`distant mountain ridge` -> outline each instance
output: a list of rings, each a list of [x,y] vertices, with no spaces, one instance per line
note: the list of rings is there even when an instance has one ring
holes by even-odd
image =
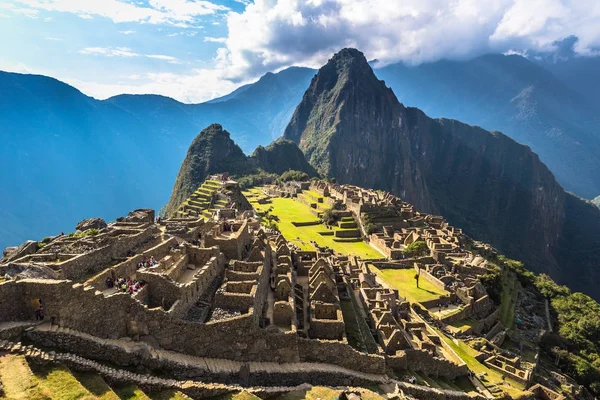
[[[158,209],[168,201],[174,177],[191,141],[201,129],[215,122],[221,123],[244,152],[249,155],[258,145],[265,146],[282,134],[316,71],[311,69],[294,67],[275,74],[267,74],[257,82],[243,87],[226,96],[201,104],[184,104],[164,96],[148,95],[119,95],[104,101],[98,101],[55,79],[33,75],[0,73],[0,137],[4,140],[0,152],[7,167],[0,170],[0,248],[63,230],[68,231],[81,217],[98,215],[110,220],[134,208],[145,206]],[[571,131],[570,125],[589,120],[589,111],[578,110],[579,101],[568,101],[567,114],[560,107],[563,98],[572,98],[571,91],[551,90],[555,83],[583,93],[584,97],[599,99],[593,82],[600,82],[600,72],[593,68],[598,58],[573,60],[582,66],[570,63],[538,63],[553,73],[558,80],[546,79],[547,85],[535,85],[538,73],[522,73],[531,69],[530,62],[523,58],[498,56],[503,63],[493,63],[490,57],[462,62],[445,72],[445,62],[398,69],[403,75],[399,75],[394,66],[376,69],[375,75],[385,79],[403,103],[418,106],[432,116],[445,116],[503,131],[510,136],[530,145],[544,161],[554,159],[547,164],[564,187],[590,199],[600,195],[594,183],[597,176],[594,142],[597,132],[580,134],[580,126]],[[534,137],[538,133],[540,148],[520,136]],[[584,73],[585,79],[568,74],[570,69]],[[536,115],[543,125],[530,123]],[[545,104],[545,98],[553,99],[550,109]],[[592,113],[597,120],[600,113]]]
[[[283,136],[296,142],[316,169],[326,176],[335,177],[338,182],[389,190],[414,204],[422,211],[444,215],[451,224],[463,228],[467,234],[493,244],[508,255],[525,261],[532,270],[548,273],[558,281],[600,298],[597,284],[600,280],[596,257],[600,257],[600,210],[565,192],[536,154],[499,132],[490,132],[454,120],[430,118],[418,109],[403,106],[388,87],[375,76],[363,54],[353,49],[343,49],[336,55],[315,75]]]
[[[55,79],[42,76],[0,72],[0,135],[3,144],[0,148],[4,168],[0,169],[0,249],[62,231],[69,232],[83,217],[100,216],[109,220],[141,206],[158,209],[167,203],[178,169],[190,143],[200,130],[216,121],[221,121],[244,151],[250,153],[259,145],[266,145],[281,134],[315,71],[309,69],[296,68],[272,74],[249,86],[246,97],[241,97],[239,91],[232,99],[210,104],[184,104],[165,96],[153,95],[121,95],[102,101],[86,96],[76,89]]]
[[[566,189],[586,198],[593,198],[600,193],[600,120],[596,109],[579,93],[565,85],[562,81],[542,67],[518,55],[487,55],[466,61],[440,61],[413,67],[397,64],[375,70],[377,76],[385,81],[403,103],[418,107],[431,116],[453,118],[491,130],[501,131],[520,143],[530,146],[540,157]]]

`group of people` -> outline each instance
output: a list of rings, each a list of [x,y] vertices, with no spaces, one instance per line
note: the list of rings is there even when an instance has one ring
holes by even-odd
[[[142,268],[146,268],[154,266],[159,264],[159,263],[155,258],[154,256],[148,257],[144,256],[144,258],[138,263],[137,268],[138,269]]]
[[[407,378],[408,383],[415,384],[417,383],[417,378],[415,376],[411,376]]]
[[[115,282],[110,276],[106,280],[106,284],[107,288],[111,288],[115,287],[124,293],[134,294],[143,287],[143,283],[137,280],[133,279],[129,277],[125,278],[120,277]]]

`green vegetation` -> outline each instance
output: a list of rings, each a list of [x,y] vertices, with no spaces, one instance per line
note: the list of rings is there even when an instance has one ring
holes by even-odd
[[[383,258],[381,254],[363,241],[339,241],[332,235],[324,235],[323,232],[335,232],[338,228],[333,227],[330,231],[324,227],[310,207],[296,200],[289,198],[272,198],[271,203],[263,205],[257,203],[257,196],[260,196],[260,189],[254,188],[244,191],[244,194],[256,210],[263,218],[267,218],[267,213],[272,216],[280,232],[285,236],[287,240],[305,250],[314,250],[311,241],[315,241],[321,246],[326,246],[338,252],[350,255],[355,255],[365,259],[376,259]],[[292,223],[315,223],[308,226],[296,226]]]
[[[73,399],[88,400],[98,399],[107,400],[120,400],[99,376],[93,377],[87,374],[74,374],[67,368],[61,365],[50,367],[30,366],[24,356],[8,354],[0,357],[0,380],[4,387],[6,398],[13,399],[42,400],[69,400]]]
[[[414,277],[416,272],[413,268],[403,269],[379,269],[371,267],[373,271],[393,287],[398,289],[400,296],[404,297],[411,302],[424,302],[439,299],[450,294],[446,291],[441,289],[434,285],[426,279],[419,279],[419,287],[417,287]]]
[[[300,400],[335,399],[340,397],[341,391],[337,389],[333,389],[324,387],[318,387],[314,386],[309,390],[300,390],[275,397],[276,400]],[[364,400],[381,400],[384,398],[373,391],[366,389],[355,389],[360,391],[361,399]]]
[[[310,179],[309,175],[305,172],[293,170],[289,170],[280,175],[279,182],[298,181],[300,182],[307,181]]]
[[[333,208],[328,208],[323,212],[321,216],[321,220],[324,224],[329,225],[335,225],[338,220],[338,216],[334,212]]]
[[[119,386],[115,387],[114,390],[121,400],[150,400],[150,398],[137,386],[133,384],[127,384],[129,385]]]
[[[541,345],[543,350],[553,361],[557,361],[562,371],[574,377],[578,383],[584,385],[595,395],[600,395],[600,304],[590,297],[581,293],[573,293],[565,286],[558,285],[546,274],[537,275],[526,269],[523,263],[499,255],[495,261],[500,265],[495,268],[492,263],[492,270],[481,279],[492,299],[500,304],[500,318],[506,326],[510,327],[514,318],[514,305],[519,285],[527,289],[538,293],[549,300],[551,311],[559,331],[543,336]]]
[[[274,182],[279,179],[279,175],[271,173],[269,173],[259,169],[256,173],[251,174],[242,176],[237,178],[237,181],[242,189],[245,189],[260,185],[270,181]]]
[[[500,298],[500,319],[506,328],[510,329],[512,327],[514,320],[514,315],[515,307],[518,295],[520,289],[520,285],[516,277],[515,273],[507,269],[506,269],[502,275],[502,290]]]
[[[340,299],[340,304],[343,316],[348,344],[354,348],[362,352],[366,351],[366,348],[359,325],[357,319],[359,317],[356,312],[350,299]]]
[[[90,229],[83,232],[72,232],[66,235],[68,237],[80,238],[82,237],[95,236],[99,234],[100,233],[98,229],[94,228]],[[39,248],[39,244],[38,242],[38,246]]]
[[[424,241],[420,240],[419,240],[408,245],[403,251],[403,253],[409,257],[415,258],[424,256],[428,254],[429,253],[429,249],[427,245]]]
[[[72,375],[71,371],[64,367],[54,367],[52,368],[36,368],[35,373],[38,383],[40,393],[53,399],[60,400],[80,399],[91,400],[97,398],[92,394]]]
[[[523,385],[507,377],[503,381],[502,374],[489,368],[480,362],[475,358],[479,353],[461,340],[449,338],[441,332],[437,331],[440,337],[447,343],[475,374],[479,374],[486,373],[485,377],[481,378],[482,381],[486,386],[495,384],[500,386],[504,391],[510,394],[513,398],[518,398],[524,389]],[[503,385],[503,382],[506,382],[510,385]]]
[[[119,400],[119,398],[115,392],[108,385],[101,376],[96,374],[90,373],[74,373],[74,375],[79,382],[93,395],[100,400]]]

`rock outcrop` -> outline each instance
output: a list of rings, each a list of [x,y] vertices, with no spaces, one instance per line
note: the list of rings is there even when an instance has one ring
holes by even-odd
[[[94,217],[94,218],[87,219],[83,220],[76,225],[76,230],[83,232],[92,229],[97,229],[99,230],[107,227],[107,225],[103,218]]]
[[[5,249],[3,253],[4,255],[3,262],[9,262],[34,253],[38,251],[38,242],[32,240],[28,240],[15,249],[14,247]]]
[[[422,211],[443,214],[452,225],[463,228],[467,234],[490,243],[509,256],[525,261],[532,270],[549,273],[558,282],[600,298],[598,287],[600,275],[593,257],[600,257],[600,212],[589,204],[565,192],[548,169],[528,147],[521,145],[499,132],[490,132],[452,120],[428,118],[421,110],[403,106],[384,82],[377,79],[362,53],[353,49],[342,49],[315,75],[283,136],[297,143],[311,164],[322,174],[336,178],[338,182],[387,190],[399,195]]]

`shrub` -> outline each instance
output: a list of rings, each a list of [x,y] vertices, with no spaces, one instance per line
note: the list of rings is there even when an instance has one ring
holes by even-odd
[[[567,296],[571,294],[569,287],[558,285],[546,274],[542,273],[536,277],[534,283],[540,293],[549,299],[559,296]]]
[[[421,256],[425,256],[428,252],[429,254],[429,249],[427,245],[424,241],[420,240],[415,242],[414,242],[407,246],[406,247],[403,251],[403,253],[409,257],[416,258]]]
[[[288,170],[281,175],[279,179],[280,182],[297,181],[301,182],[310,180],[309,179],[309,175],[306,173],[301,171],[293,170]]]
[[[324,224],[330,225],[334,225],[336,223],[338,219],[338,215],[333,212],[333,208],[329,208],[322,213],[321,220]]]

